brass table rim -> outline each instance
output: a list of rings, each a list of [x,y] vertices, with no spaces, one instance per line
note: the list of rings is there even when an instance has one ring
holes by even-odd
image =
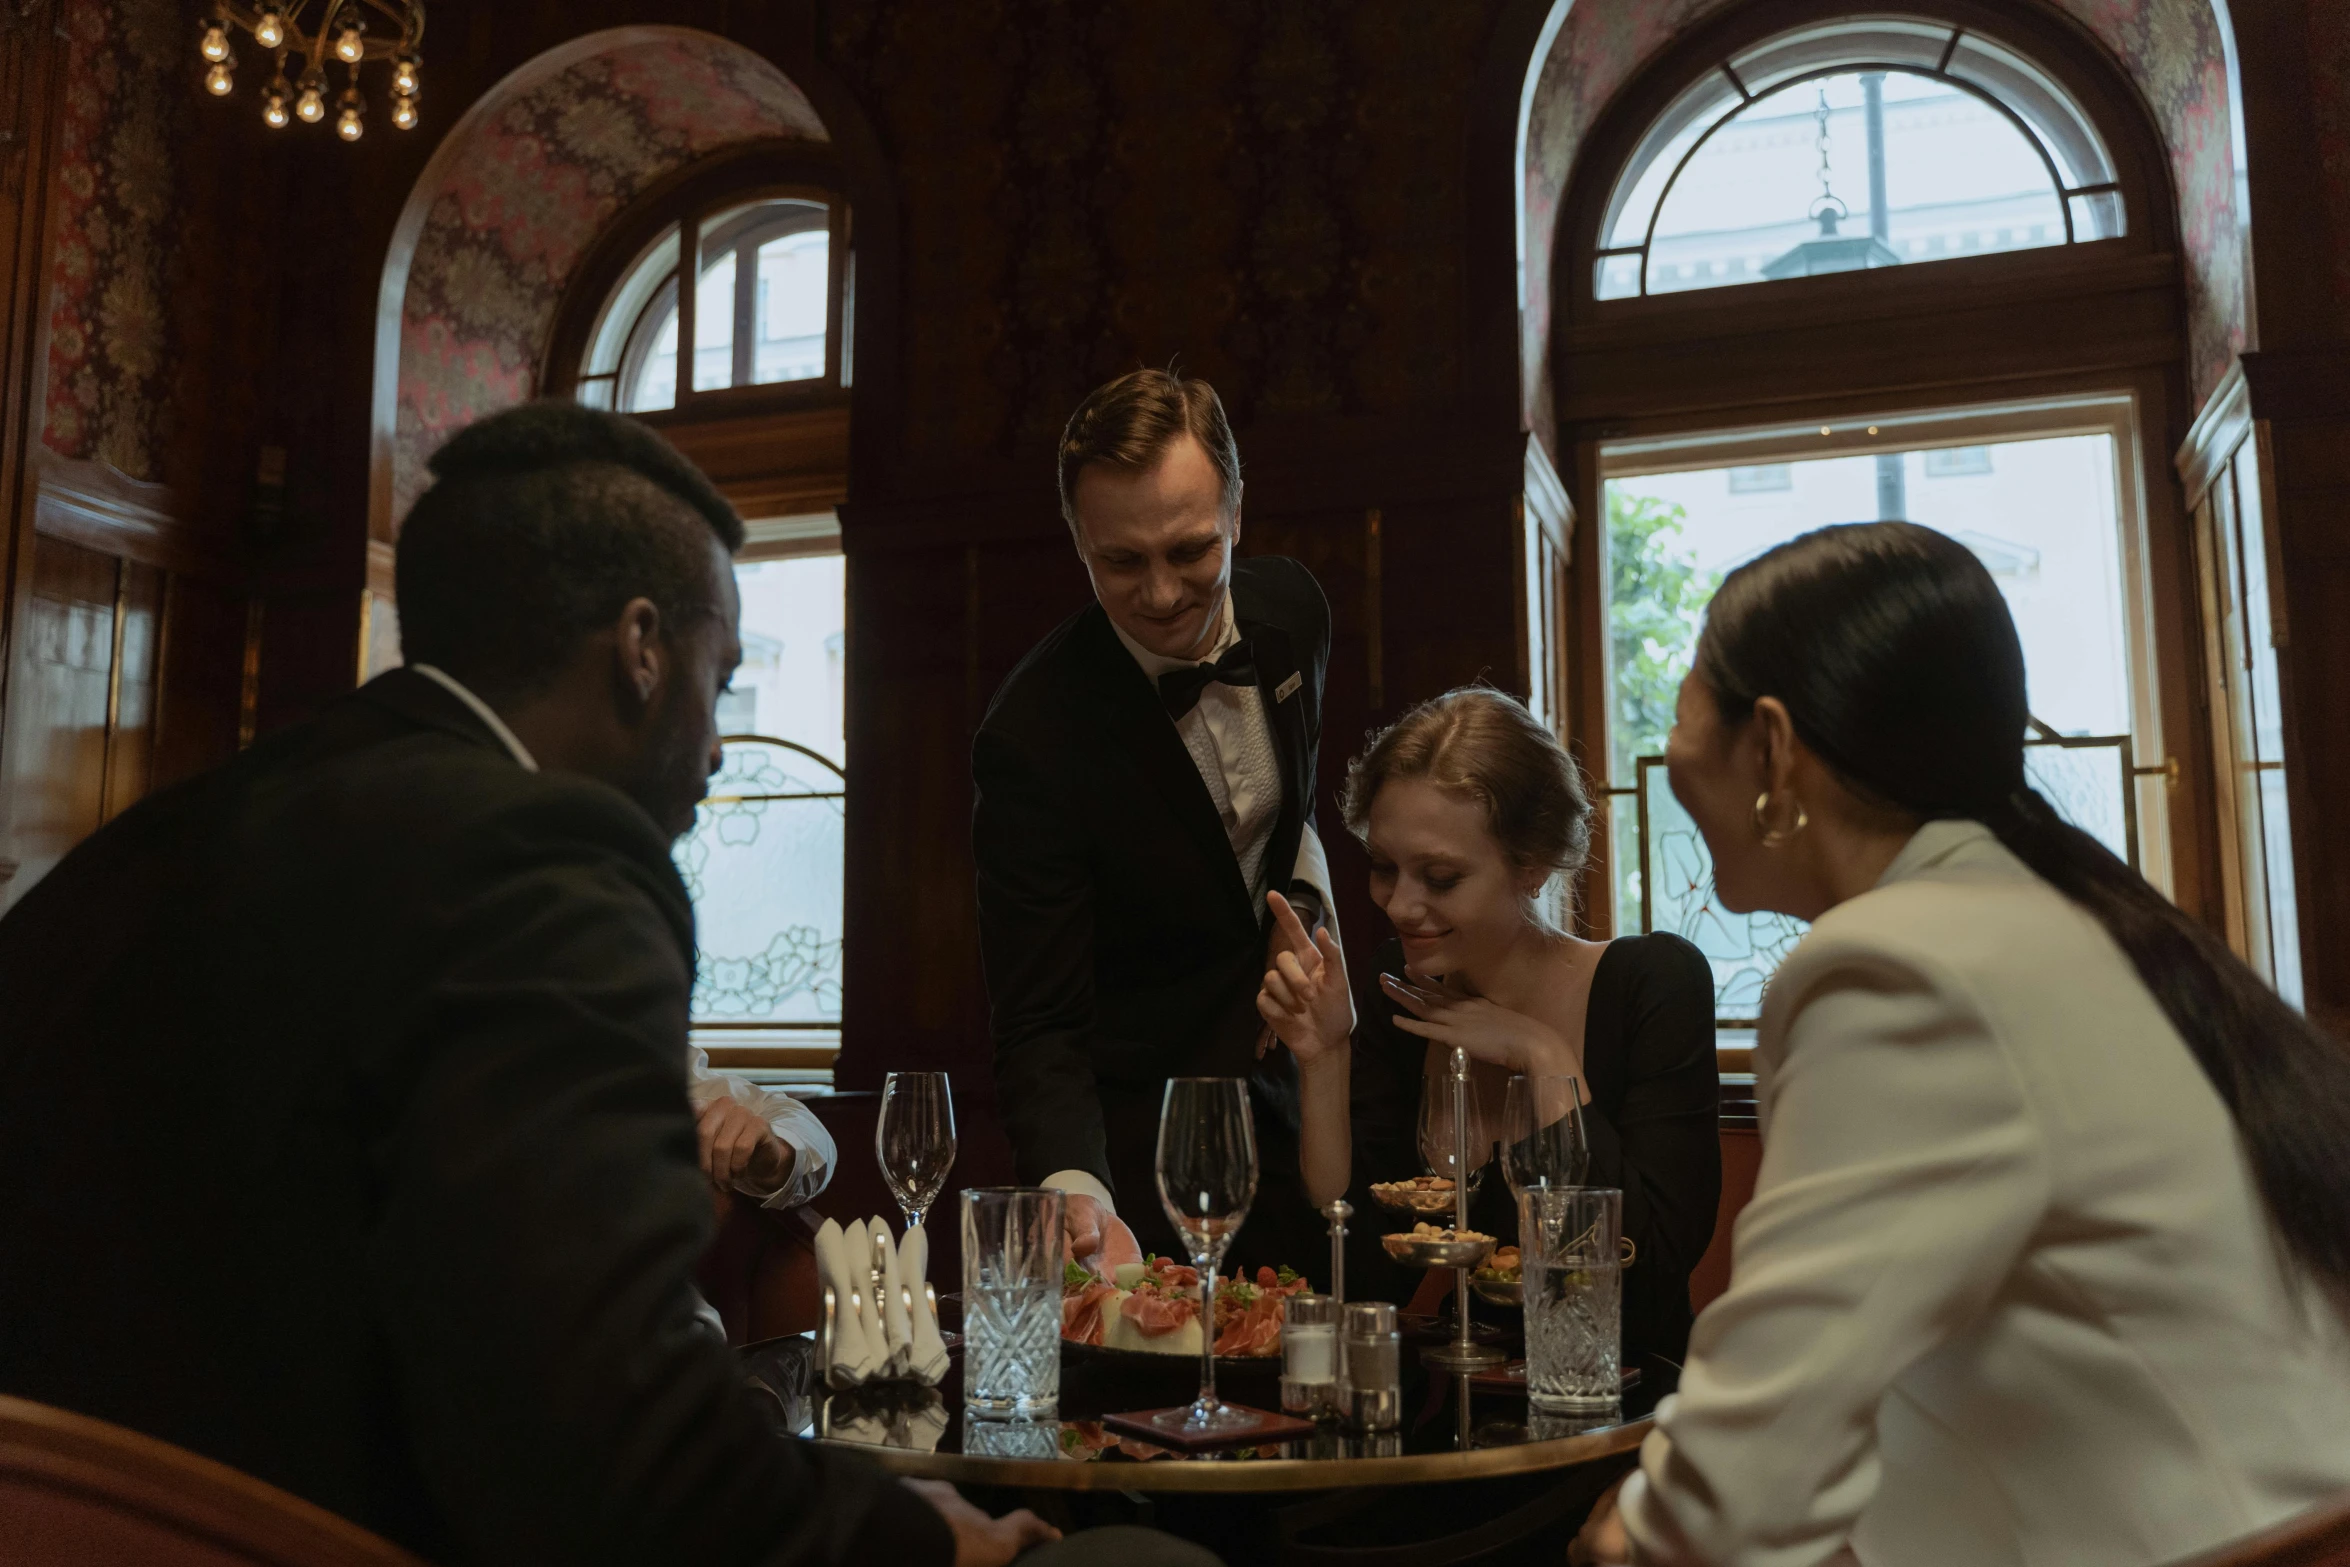
[[[1638,1448],[1654,1424],[1652,1416],[1584,1435],[1459,1452],[1339,1459],[1090,1461],[1003,1458],[961,1453],[924,1452],[819,1438],[829,1448],[863,1454],[894,1474],[1001,1488],[1178,1492],[1318,1491],[1463,1480],[1564,1469]]]

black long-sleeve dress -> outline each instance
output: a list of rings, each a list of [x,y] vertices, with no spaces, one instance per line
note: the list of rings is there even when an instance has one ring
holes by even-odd
[[[1601,953],[1586,1009],[1584,1069],[1590,1100],[1583,1112],[1591,1154],[1585,1184],[1622,1189],[1624,1233],[1635,1243],[1635,1261],[1623,1274],[1624,1351],[1628,1363],[1644,1352],[1681,1360],[1691,1325],[1688,1279],[1712,1239],[1721,1182],[1713,979],[1706,960],[1691,943],[1668,933],[1616,938]],[[1353,1062],[1353,1149],[1350,1199],[1357,1211],[1349,1251],[1349,1296],[1407,1301],[1421,1276],[1387,1259],[1376,1237],[1404,1225],[1375,1205],[1369,1184],[1407,1178],[1427,1168],[1418,1147],[1418,1119],[1429,1041],[1394,1025],[1401,1012],[1377,985],[1376,973],[1403,974],[1401,944],[1390,942],[1361,992]],[[1514,1243],[1518,1222],[1498,1164],[1488,1167],[1471,1203],[1471,1226]]]

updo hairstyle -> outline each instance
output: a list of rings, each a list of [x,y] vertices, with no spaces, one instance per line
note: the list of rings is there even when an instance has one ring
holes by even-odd
[[[1367,847],[1369,813],[1380,790],[1392,780],[1417,779],[1479,803],[1507,859],[1516,867],[1542,869],[1548,888],[1567,889],[1588,861],[1593,806],[1580,769],[1556,736],[1514,698],[1488,686],[1461,687],[1415,706],[1370,739],[1365,751],[1350,763],[1341,804],[1345,825]],[[1558,923],[1538,894],[1534,914],[1546,924]]]

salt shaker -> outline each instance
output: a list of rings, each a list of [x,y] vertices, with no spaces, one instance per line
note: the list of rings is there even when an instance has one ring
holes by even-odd
[[[1279,1386],[1283,1411],[1312,1418],[1335,1410],[1338,1354],[1338,1303],[1332,1296],[1302,1293],[1284,1301],[1282,1340],[1284,1372]]]
[[[1345,1390],[1342,1410],[1349,1422],[1360,1430],[1383,1431],[1398,1427],[1401,1415],[1400,1340],[1394,1305],[1382,1302],[1355,1302],[1345,1306]]]

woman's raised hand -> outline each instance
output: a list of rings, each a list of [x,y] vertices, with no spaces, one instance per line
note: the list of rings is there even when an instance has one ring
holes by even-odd
[[[1278,890],[1267,894],[1281,948],[1265,976],[1257,1002],[1258,1010],[1272,1031],[1306,1067],[1345,1053],[1350,1043],[1354,1014],[1343,954],[1325,927],[1308,933],[1288,900]]]
[[[1471,1058],[1529,1075],[1582,1075],[1581,1054],[1553,1029],[1534,1018],[1507,1009],[1480,997],[1383,974],[1380,982],[1385,993],[1412,1015],[1394,1019],[1398,1029],[1465,1051]]]

